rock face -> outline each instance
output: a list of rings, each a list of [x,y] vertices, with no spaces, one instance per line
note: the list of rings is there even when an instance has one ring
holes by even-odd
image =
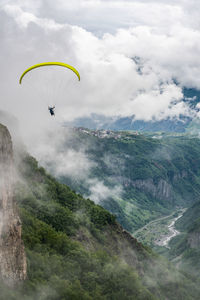
[[[161,179],[155,183],[152,178],[132,180],[128,178],[119,177],[115,177],[115,181],[117,181],[121,183],[125,188],[128,187],[132,186],[138,189],[139,190],[150,194],[157,199],[161,199],[165,200],[169,202],[173,202],[174,198],[173,188],[171,184],[166,181],[167,180]]]
[[[21,222],[17,210],[13,192],[14,174],[13,154],[11,137],[6,127],[0,124],[0,276],[4,283],[10,286],[13,286],[26,278],[26,259],[23,242],[21,238]]]
[[[174,199],[173,198],[172,194],[173,196],[171,185],[164,180],[162,179],[161,178],[157,184],[156,185],[153,181],[153,179],[149,178],[150,179],[142,180],[136,180],[132,182],[132,185],[137,188],[144,191],[148,192],[154,196],[156,198],[162,198],[168,200]]]

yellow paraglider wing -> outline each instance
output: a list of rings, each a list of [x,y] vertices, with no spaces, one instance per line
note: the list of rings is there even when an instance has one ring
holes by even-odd
[[[34,69],[37,68],[44,66],[55,65],[64,67],[72,70],[77,76],[80,82],[80,76],[78,71],[72,66],[64,63],[58,62],[44,62],[46,63],[42,63],[34,65],[25,70],[21,76],[19,82],[21,85],[22,80],[25,75],[25,74]]]

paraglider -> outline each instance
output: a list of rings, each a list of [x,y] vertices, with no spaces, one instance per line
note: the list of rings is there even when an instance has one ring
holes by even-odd
[[[69,69],[75,73],[78,78],[79,82],[80,80],[80,75],[78,71],[72,66],[65,63],[59,62],[43,62],[45,63],[40,63],[32,66],[25,70],[22,74],[19,80],[19,84],[23,83],[22,82],[22,80],[26,74],[34,69],[47,66],[59,66],[64,67],[68,69]],[[55,116],[55,111],[54,113],[55,106],[48,106],[48,109],[51,115],[51,116]]]
[[[70,69],[76,74],[80,82],[80,77],[79,73],[74,67],[64,63],[58,62],[44,62],[46,63],[42,63],[34,65],[25,70],[22,74],[19,81],[20,85],[22,82],[22,80],[25,75],[26,74],[30,71],[36,68],[42,67],[45,66],[54,66],[52,65],[60,66]]]

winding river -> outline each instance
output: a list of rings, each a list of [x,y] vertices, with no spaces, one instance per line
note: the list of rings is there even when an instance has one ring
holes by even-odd
[[[186,210],[187,209],[182,209],[179,215],[175,218],[173,220],[167,227],[168,227],[169,232],[168,234],[163,236],[158,240],[155,241],[155,244],[169,248],[171,248],[168,245],[170,240],[174,237],[178,235],[180,233],[179,231],[175,229],[175,223],[178,219],[182,217],[182,216]]]

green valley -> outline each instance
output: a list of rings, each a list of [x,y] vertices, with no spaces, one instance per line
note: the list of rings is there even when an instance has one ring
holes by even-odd
[[[187,134],[148,133],[144,134],[140,134],[136,132],[119,132],[100,130],[90,130],[83,128],[74,128],[65,132],[66,136],[55,150],[59,153],[63,154],[69,150],[74,151],[83,148],[85,155],[91,164],[90,170],[84,178],[78,179],[74,176],[70,176],[66,174],[56,175],[60,182],[67,184],[73,189],[99,203],[105,208],[115,215],[117,219],[128,231],[132,233],[149,222],[160,217],[169,215],[174,212],[174,208],[178,209],[184,207],[188,207],[200,198],[200,172],[198,166],[200,162],[200,141],[198,137]],[[55,162],[42,160],[42,162],[53,175],[57,162],[55,158]],[[95,185],[97,190],[99,184],[108,192],[95,194]]]

